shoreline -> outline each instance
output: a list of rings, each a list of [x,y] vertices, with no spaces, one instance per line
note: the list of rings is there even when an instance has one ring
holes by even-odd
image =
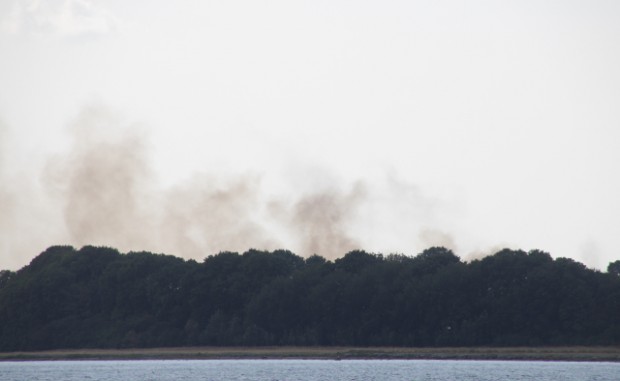
[[[578,361],[601,362],[620,362],[620,347],[465,347],[443,348],[371,347],[179,347],[173,348],[95,349],[66,349],[37,351],[0,352],[0,361],[49,361],[72,360],[208,360],[235,359],[328,359],[337,360],[354,359],[365,359],[446,360],[500,360],[523,361]]]

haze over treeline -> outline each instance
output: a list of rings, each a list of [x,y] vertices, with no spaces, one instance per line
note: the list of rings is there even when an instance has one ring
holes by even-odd
[[[111,246],[123,251],[146,250],[199,259],[206,253],[285,247],[304,257],[316,253],[332,260],[351,250],[416,253],[429,246],[445,246],[467,259],[494,252],[498,248],[538,248],[602,270],[616,256],[620,241],[620,175],[620,107],[620,1],[537,2],[472,0],[361,2],[274,1],[177,2],[150,0],[147,5],[119,0],[2,0],[0,8],[0,267],[16,270],[52,244]]]
[[[208,257],[201,262],[147,252],[120,253],[113,248],[86,246],[78,250],[70,246],[55,246],[46,250],[17,272],[3,270],[0,274],[0,350],[7,351],[64,348],[110,348],[207,345],[304,345],[417,346],[620,345],[620,260],[610,263],[606,273],[591,269],[571,259],[557,258],[538,250],[525,251],[505,249],[482,259],[464,262],[450,250],[442,247],[430,247],[414,257],[396,254],[385,255],[353,250],[334,262],[316,255],[304,259],[287,250],[266,251],[250,250],[244,253],[224,252]]]
[[[0,212],[0,267],[16,269],[28,263],[34,254],[56,242],[64,242],[74,245],[114,246],[124,251],[143,250],[172,253],[187,259],[200,259],[203,254],[225,250],[240,251],[252,246],[266,251],[287,246],[304,257],[317,253],[332,260],[346,252],[368,246],[375,250],[401,251],[405,248],[440,245],[455,249],[456,243],[451,233],[437,227],[446,217],[450,205],[440,205],[435,195],[427,194],[414,184],[403,181],[389,172],[372,181],[359,178],[349,179],[333,175],[326,169],[295,166],[286,180],[274,178],[268,171],[227,172],[225,164],[210,163],[202,172],[193,173],[183,180],[172,184],[162,184],[154,166],[149,136],[139,125],[130,123],[108,108],[94,104],[83,108],[69,126],[67,146],[59,152],[48,156],[26,176],[16,170],[10,142],[3,141],[0,123]]]

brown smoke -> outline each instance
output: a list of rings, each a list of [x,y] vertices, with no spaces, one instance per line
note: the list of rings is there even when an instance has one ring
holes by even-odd
[[[144,204],[148,197],[145,191],[149,178],[149,172],[146,164],[143,141],[132,129],[130,133],[119,133],[117,130],[119,122],[112,114],[98,107],[89,107],[82,111],[72,126],[73,140],[70,153],[65,157],[52,159],[49,164],[47,176],[50,187],[62,205],[64,220],[71,243],[78,245],[92,244],[99,245],[115,245],[125,248],[135,248],[144,242],[150,233],[148,228],[149,222],[148,213]]]
[[[488,256],[494,255],[496,253],[502,250],[507,248],[511,249],[511,245],[507,244],[497,244],[499,245],[494,245],[490,247],[478,250],[473,251],[468,253],[464,256],[463,260],[469,262],[482,259]]]
[[[165,192],[162,217],[160,228],[163,239],[162,246],[173,252],[196,258],[221,250],[242,251],[252,248],[273,249],[278,247],[277,242],[261,225],[258,220],[261,206],[261,199],[259,193],[260,179],[254,175],[225,181],[207,176],[197,176],[187,183]]]
[[[329,258],[334,258],[355,249],[361,249],[360,245],[347,231],[352,216],[361,203],[365,200],[366,196],[363,184],[359,183],[349,192],[345,193],[334,191],[325,191],[307,196],[297,201],[293,208],[290,220],[297,236],[300,240],[300,251],[305,255],[319,254]]]
[[[386,182],[367,184],[358,182],[349,187],[338,181],[330,182],[328,187],[311,186],[306,189],[293,189],[286,194],[266,196],[262,176],[252,174],[208,175],[216,172],[205,163],[204,173],[169,188],[162,188],[156,181],[150,166],[148,141],[137,126],[126,122],[115,113],[99,106],[85,107],[70,125],[71,143],[66,153],[49,158],[43,173],[44,189],[38,189],[39,209],[23,203],[33,194],[7,187],[8,181],[2,170],[2,150],[0,156],[0,238],[12,245],[11,253],[30,258],[49,245],[57,244],[113,246],[122,251],[141,250],[167,253],[198,260],[220,251],[244,251],[252,248],[270,250],[285,248],[303,256],[315,254],[334,259],[354,249],[383,250],[380,245],[391,245],[390,251],[400,247],[411,250],[422,220],[435,213],[434,201],[422,195],[416,187],[389,176]],[[416,237],[425,244],[455,247],[452,238],[444,232],[425,229]],[[383,235],[387,225],[395,242],[385,242]],[[23,216],[23,223],[15,224],[15,215]],[[22,238],[30,245],[16,245]],[[10,250],[0,247],[4,254]]]
[[[418,237],[421,243],[425,247],[444,247],[453,251],[456,251],[456,245],[454,239],[451,234],[445,232],[440,230],[429,228],[424,228],[419,231]]]
[[[318,254],[333,258],[360,246],[348,233],[347,225],[353,212],[365,197],[363,187],[359,184],[349,192],[325,191],[312,193],[286,204],[278,200],[270,200],[261,194],[261,178],[254,174],[225,178],[198,174],[189,180],[170,189],[158,189],[151,175],[143,136],[117,118],[114,114],[99,107],[89,107],[83,110],[72,125],[73,142],[68,155],[51,159],[46,174],[50,191],[62,205],[64,223],[70,244],[79,245],[91,244],[113,246],[123,250],[143,250],[160,251],[197,259],[221,250],[242,251],[252,248],[272,250],[286,246],[304,255]],[[293,235],[292,239],[281,239],[283,235]]]

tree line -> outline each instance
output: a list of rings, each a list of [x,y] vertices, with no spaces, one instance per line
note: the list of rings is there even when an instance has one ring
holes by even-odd
[[[43,252],[18,271],[0,271],[0,351],[66,348],[115,348],[214,345],[395,346],[475,346],[620,345],[620,261],[611,262],[607,272],[596,271],[570,259],[553,257],[542,251],[503,250],[482,259],[465,262],[445,247],[432,247],[415,256],[374,254],[355,250],[332,262],[316,255],[303,258],[283,249],[271,252],[251,250],[244,253],[224,252],[208,257],[201,262],[146,252],[120,253],[112,248],[88,246],[78,249],[68,246],[54,246]]]

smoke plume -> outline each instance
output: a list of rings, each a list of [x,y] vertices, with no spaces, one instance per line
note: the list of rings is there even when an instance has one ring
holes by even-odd
[[[456,249],[456,245],[454,239],[451,234],[445,232],[440,230],[429,228],[425,228],[420,230],[418,237],[421,243],[425,247],[430,247],[437,246],[444,247],[453,251],[457,250]]]
[[[160,251],[197,259],[221,250],[242,251],[252,248],[273,250],[291,245],[293,250],[304,255],[318,254],[333,258],[360,246],[346,229],[353,211],[365,200],[363,185],[359,184],[347,193],[323,190],[307,194],[288,203],[266,197],[261,193],[261,177],[253,174],[226,178],[200,174],[168,189],[158,188],[149,168],[144,136],[136,132],[136,128],[126,125],[112,113],[99,107],[89,107],[82,111],[71,127],[72,142],[69,154],[50,159],[47,169],[48,189],[60,205],[69,243],[80,246],[88,244],[113,246],[125,250],[145,250]]]
[[[263,176],[251,173],[219,175],[205,163],[205,171],[177,184],[164,188],[156,181],[155,169],[150,167],[148,139],[139,126],[128,123],[114,113],[100,106],[85,107],[69,127],[71,138],[68,150],[62,154],[49,157],[41,176],[44,186],[36,192],[26,192],[8,189],[0,154],[0,227],[4,253],[31,257],[48,246],[58,244],[112,246],[122,251],[143,250],[166,253],[199,260],[220,251],[244,251],[251,248],[270,250],[285,248],[304,256],[316,254],[332,259],[355,249],[383,250],[372,237],[389,226],[394,235],[390,238],[408,236],[404,241],[387,244],[411,250],[420,241],[454,248],[454,242],[448,234],[431,230],[414,233],[422,228],[414,213],[419,212],[423,219],[432,212],[432,202],[421,196],[418,190],[390,178],[381,185],[356,182],[351,185],[336,181],[307,189],[294,189],[284,194],[270,194],[263,189]],[[45,207],[29,207],[17,201],[15,194],[35,194]],[[23,215],[27,221],[34,215],[42,223],[15,225],[15,214]],[[30,245],[16,245],[16,240],[27,239]],[[21,229],[20,234],[13,236],[15,229]]]
[[[260,225],[260,211],[262,202],[259,191],[260,185],[260,177],[250,176],[227,180],[206,176],[196,176],[187,183],[176,187],[164,193],[162,209],[164,213],[161,217],[159,229],[163,240],[160,247],[166,247],[170,251],[180,253],[194,257],[202,257],[213,252],[222,250],[243,251],[249,248],[272,249],[279,247],[274,235]]]
[[[288,219],[294,230],[294,235],[300,239],[300,251],[306,255],[317,254],[331,258],[338,256],[355,249],[361,249],[361,245],[348,231],[352,216],[356,209],[367,199],[363,184],[359,183],[350,192],[344,193],[333,191],[324,191],[304,197],[296,202]]]
[[[136,247],[146,241],[151,232],[149,228],[150,221],[148,201],[150,196],[147,191],[150,178],[145,156],[144,139],[129,127],[125,133],[117,130],[120,123],[110,112],[96,107],[90,107],[82,111],[71,127],[73,138],[72,146],[68,155],[50,160],[47,173],[50,189],[56,196],[63,210],[64,222],[69,234],[69,240],[76,245],[92,244],[96,245],[115,244],[122,247]]]

